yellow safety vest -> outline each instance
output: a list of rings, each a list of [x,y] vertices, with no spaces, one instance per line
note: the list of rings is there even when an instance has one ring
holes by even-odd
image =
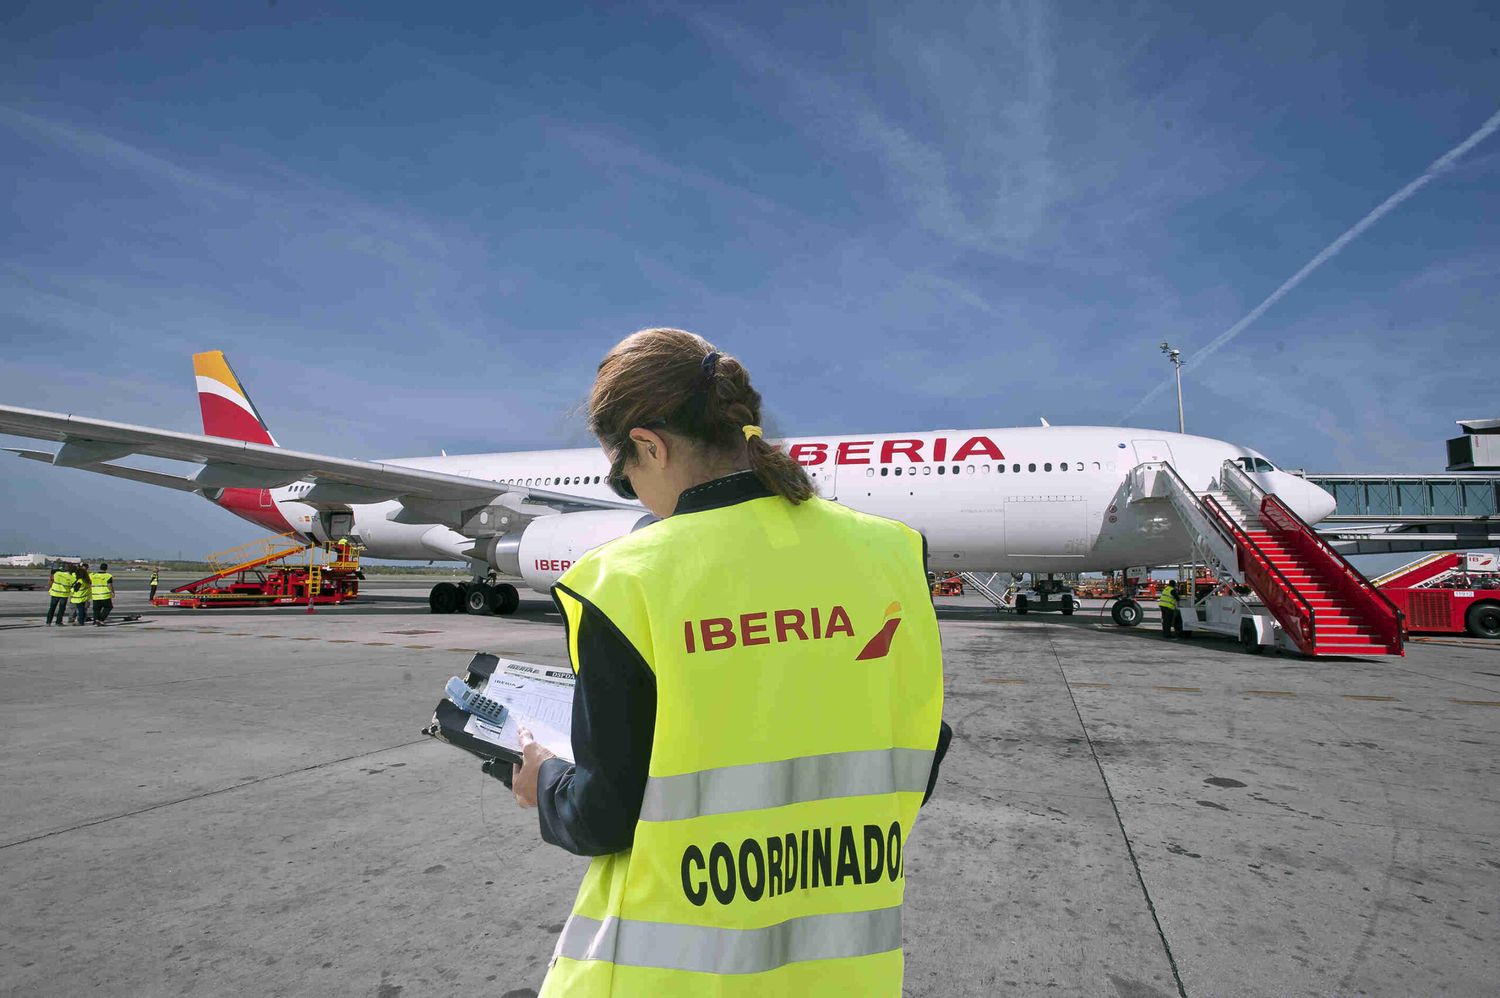
[[[75,580],[74,572],[61,571],[56,573],[53,577],[49,591],[49,595],[53,597],[62,597],[70,595],[71,588]]]
[[[1165,587],[1161,592],[1158,599],[1159,607],[1165,609],[1177,609],[1177,599],[1174,587]]]
[[[816,498],[795,506],[778,496],[668,518],[586,554],[553,589],[566,618],[572,666],[579,669],[576,634],[586,600],[616,625],[654,672],[657,705],[648,781],[631,849],[592,860],[554,954],[541,998],[607,995],[901,995],[904,847],[924,795],[938,738],[943,698],[940,637],[922,562],[922,538],[908,527]]]
[[[99,601],[112,599],[111,592],[111,586],[113,577],[112,573],[104,572],[95,572],[91,574],[92,588],[92,600]]]
[[[81,577],[75,576],[73,587],[70,591],[69,597],[71,603],[82,603],[90,600],[91,589],[87,581]]]

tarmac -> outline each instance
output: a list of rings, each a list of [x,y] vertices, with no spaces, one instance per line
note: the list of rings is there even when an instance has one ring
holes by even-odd
[[[1152,625],[1120,631],[1092,605],[1074,616],[1011,616],[965,599],[940,601],[950,720],[957,737],[906,852],[906,995],[1002,995],[1495,995],[1500,961],[1500,642],[1414,639],[1404,659],[1309,659],[1248,655],[1224,640],[1165,641]],[[587,862],[540,842],[535,819],[466,755],[419,735],[446,681],[479,649],[542,663],[563,664],[562,628],[548,601],[529,595],[512,618],[429,615],[425,581],[372,581],[359,605],[319,609],[152,611],[135,579],[124,579],[115,614],[145,616],[106,627],[43,628],[44,593],[0,593],[0,897],[0,994],[407,996],[480,992],[510,998],[534,995]]]

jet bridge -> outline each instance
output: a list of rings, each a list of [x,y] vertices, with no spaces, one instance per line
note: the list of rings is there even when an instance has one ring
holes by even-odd
[[[1323,537],[1344,555],[1480,549],[1500,546],[1500,473],[1452,473],[1424,475],[1309,474],[1304,477],[1333,496],[1337,504],[1334,513],[1319,523]]]

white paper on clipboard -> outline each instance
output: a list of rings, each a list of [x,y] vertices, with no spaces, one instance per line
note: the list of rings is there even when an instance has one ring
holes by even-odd
[[[572,671],[501,659],[482,691],[484,695],[507,707],[505,722],[498,727],[475,716],[469,716],[464,729],[467,733],[518,754],[520,750],[519,725],[528,727],[536,741],[559,757],[572,763],[571,720],[574,687]]]

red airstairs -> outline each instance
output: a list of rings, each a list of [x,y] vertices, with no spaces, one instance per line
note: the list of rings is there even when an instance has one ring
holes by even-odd
[[[1194,537],[1196,547],[1226,575],[1252,592],[1212,598],[1215,603],[1196,609],[1200,619],[1184,621],[1187,626],[1233,634],[1253,650],[1275,642],[1277,630],[1300,652],[1309,656],[1355,656],[1404,655],[1405,623],[1401,610],[1275,495],[1265,493],[1237,464],[1225,461],[1215,488],[1196,493],[1167,462],[1150,462],[1133,469],[1132,499],[1168,498]]]

